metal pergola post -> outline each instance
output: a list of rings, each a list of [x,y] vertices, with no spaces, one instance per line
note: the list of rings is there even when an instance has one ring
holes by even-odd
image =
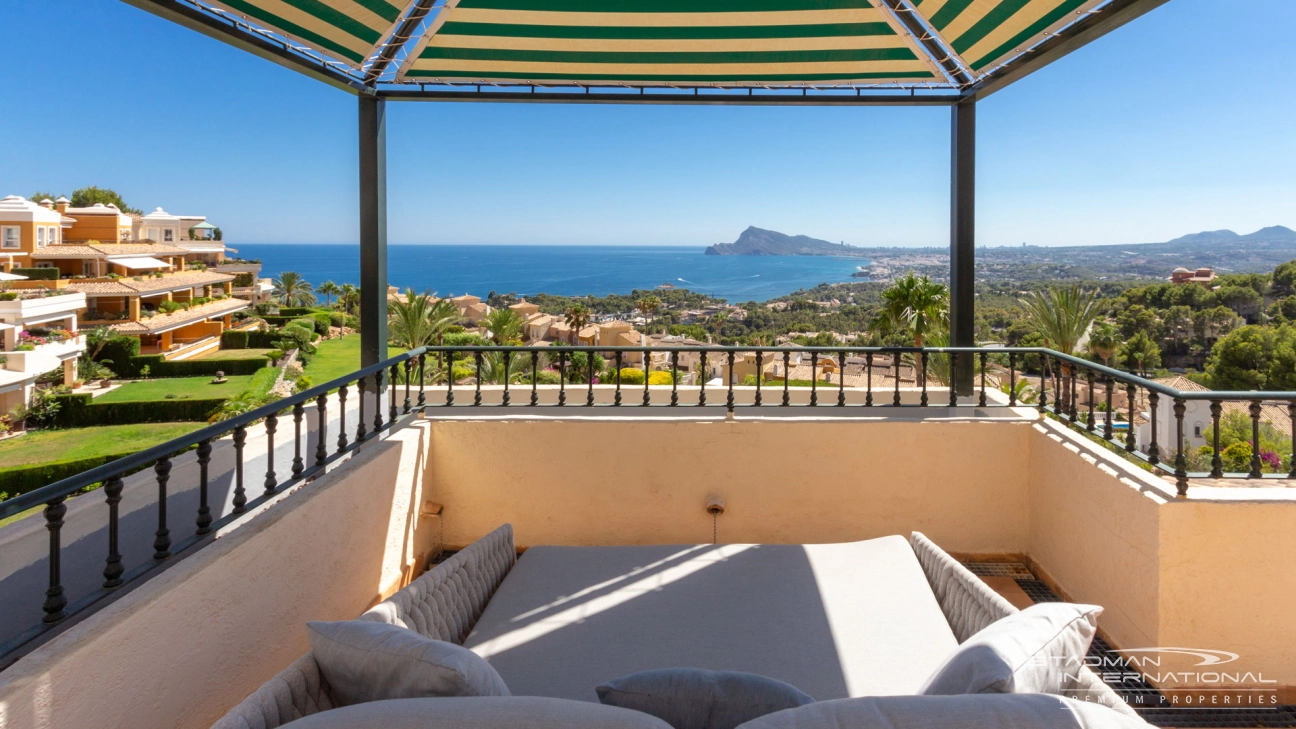
[[[387,355],[387,266],[385,101],[371,96],[362,96],[358,98],[359,111],[358,122],[359,140],[360,306],[361,366],[366,367],[385,360]]]
[[[951,107],[950,282],[950,304],[951,346],[970,347],[975,345],[975,174],[976,101],[968,100]],[[958,358],[952,378],[959,395],[972,395],[974,365],[971,357]]]

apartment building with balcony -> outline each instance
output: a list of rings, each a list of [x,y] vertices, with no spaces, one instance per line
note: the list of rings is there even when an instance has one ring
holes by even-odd
[[[51,292],[49,296],[44,289],[10,291],[16,298],[4,297],[0,299],[0,414],[10,412],[15,406],[29,402],[38,376],[62,367],[63,383],[69,385],[77,380],[77,361],[86,348],[85,337],[78,332],[78,312],[86,306],[86,296],[78,292]]]
[[[218,339],[223,331],[233,325],[233,315],[248,308],[250,301],[233,296],[233,276],[213,271],[187,271],[178,273],[69,281],[62,289],[84,295],[86,308],[81,315],[81,326],[107,326],[117,333],[138,337],[141,341],[141,353],[179,354],[178,350],[202,341]]]

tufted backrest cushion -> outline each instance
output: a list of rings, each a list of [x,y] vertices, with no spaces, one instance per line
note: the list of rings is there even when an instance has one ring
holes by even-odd
[[[428,638],[461,644],[482,613],[488,601],[517,560],[511,525],[505,524],[449,558],[364,614],[362,618],[398,625],[415,631]]]
[[[308,652],[267,682],[213,725],[212,729],[272,729],[312,714],[334,708],[327,682],[321,673],[313,656]]]

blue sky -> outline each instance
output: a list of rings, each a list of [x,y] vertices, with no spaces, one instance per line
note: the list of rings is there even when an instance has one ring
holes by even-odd
[[[733,239],[748,224],[861,245],[946,245],[948,240],[948,111],[944,109],[852,109],[462,104],[395,104],[389,116],[389,236],[392,243],[649,244],[705,245]],[[1290,72],[1290,31],[1296,24],[1293,0],[1176,0],[981,103],[979,108],[978,245],[1121,243],[1157,241],[1205,229],[1231,228],[1244,233],[1274,223],[1296,227],[1296,76]],[[233,242],[353,242],[357,237],[354,97],[113,0],[53,0],[0,5],[0,26],[31,30],[7,34],[1,46],[0,195],[47,190],[64,193],[88,184],[114,187],[135,207],[209,216]]]

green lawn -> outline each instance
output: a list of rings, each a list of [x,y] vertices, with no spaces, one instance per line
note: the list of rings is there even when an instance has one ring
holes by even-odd
[[[108,402],[163,400],[168,394],[183,399],[212,399],[232,397],[247,389],[255,375],[228,376],[223,384],[212,384],[212,376],[148,379],[128,383],[93,400],[97,403]]]
[[[186,423],[150,423],[56,430],[36,431],[0,442],[0,475],[5,467],[50,461],[52,455],[57,455],[58,460],[71,460],[107,454],[131,454],[204,427],[205,423]]]
[[[354,372],[360,368],[360,334],[355,334],[346,337],[327,340],[318,343],[317,352],[303,371],[315,386]],[[404,350],[398,347],[388,347],[388,357],[399,355]]]
[[[250,359],[260,357],[264,357],[273,350],[269,349],[250,348],[248,349],[220,349],[192,358],[196,360],[210,359],[225,360]]]

